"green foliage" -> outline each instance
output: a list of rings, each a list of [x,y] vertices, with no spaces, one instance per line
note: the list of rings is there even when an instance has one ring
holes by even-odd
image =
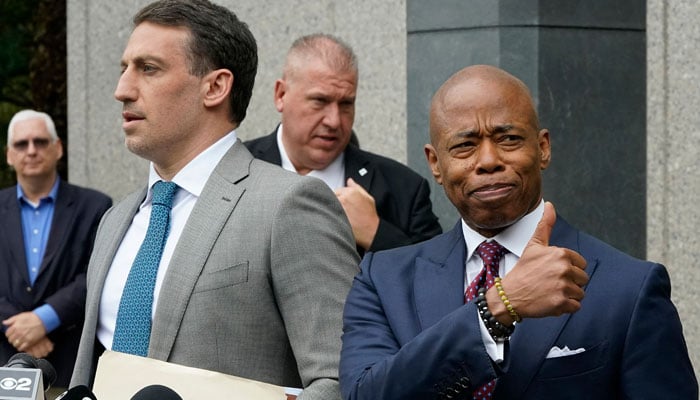
[[[6,150],[7,126],[13,114],[21,109],[30,108],[46,112],[54,119],[58,133],[64,144],[67,144],[66,125],[67,83],[66,66],[66,0],[0,0],[0,147]],[[0,166],[0,188],[15,184],[14,174],[4,162]],[[66,162],[59,166],[59,173],[66,178]]]

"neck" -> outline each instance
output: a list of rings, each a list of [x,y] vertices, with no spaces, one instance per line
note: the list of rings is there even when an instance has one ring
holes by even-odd
[[[55,170],[50,177],[22,178],[18,177],[18,183],[21,187],[26,199],[33,203],[38,203],[41,198],[48,196],[57,178]]]

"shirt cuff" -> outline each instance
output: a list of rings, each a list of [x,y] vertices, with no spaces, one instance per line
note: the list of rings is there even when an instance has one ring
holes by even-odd
[[[497,363],[503,362],[504,358],[504,349],[505,347],[503,343],[498,343],[493,339],[481,318],[478,318],[482,340],[484,343],[487,353],[492,360]]]
[[[43,324],[48,334],[60,326],[61,322],[59,316],[50,304],[45,304],[33,310],[34,313],[39,317]]]

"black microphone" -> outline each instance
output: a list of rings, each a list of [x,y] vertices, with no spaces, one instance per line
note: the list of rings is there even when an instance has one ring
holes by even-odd
[[[8,361],[4,367],[7,368],[22,368],[37,369],[41,370],[43,383],[43,387],[44,391],[48,390],[55,381],[57,377],[57,374],[53,366],[46,359],[37,359],[26,353],[15,353]]]
[[[97,400],[97,399],[93,392],[90,391],[87,386],[83,385],[79,385],[69,389],[54,399],[57,400]]]
[[[132,396],[130,400],[183,400],[181,396],[177,394],[174,390],[162,385],[155,384],[144,387]]]

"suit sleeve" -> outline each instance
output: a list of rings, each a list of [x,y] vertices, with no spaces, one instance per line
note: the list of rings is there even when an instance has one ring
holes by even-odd
[[[387,219],[382,217],[380,212],[380,222],[374,239],[370,247],[369,251],[377,251],[389,249],[420,242],[428,239],[441,233],[442,229],[437,218],[432,210],[432,204],[430,198],[430,189],[426,180],[421,178],[419,183],[416,187],[416,191],[407,193],[404,200],[410,202],[410,206],[406,218],[408,218],[407,228],[404,230]]]
[[[397,316],[386,310],[391,307],[382,301],[383,294],[379,294],[372,281],[373,253],[368,253],[363,260],[360,273],[356,278],[345,305],[343,343],[340,366],[340,378],[341,390],[344,400],[456,398],[472,392],[482,384],[495,378],[505,371],[493,363],[486,352],[480,333],[477,310],[474,303],[469,303],[453,311],[434,325],[421,331],[418,327],[413,328],[417,334],[413,336],[404,334],[419,322],[406,320],[399,312]],[[392,299],[412,304],[411,299]],[[401,332],[402,338],[397,337],[396,332]]]
[[[635,399],[698,399],[698,383],[688,356],[688,351],[683,335],[681,323],[678,313],[670,298],[671,290],[670,278],[665,268],[659,264],[655,264],[648,275],[641,288],[636,305],[631,318],[623,354],[621,370],[621,390],[624,398]]]
[[[271,267],[275,298],[280,309],[304,388],[300,400],[328,400],[340,398],[338,384],[338,367],[342,326],[342,309],[353,278],[358,272],[359,257],[356,251],[351,229],[340,204],[328,187],[322,181],[308,178],[302,181],[284,194],[273,231],[271,254]]]

